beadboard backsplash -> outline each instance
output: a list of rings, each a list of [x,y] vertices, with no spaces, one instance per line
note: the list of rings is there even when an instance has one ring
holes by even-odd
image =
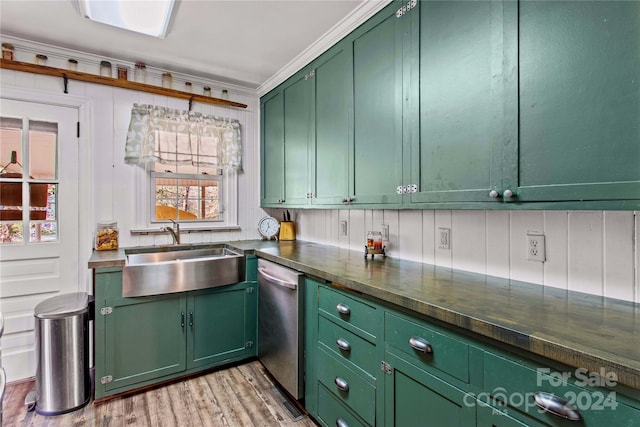
[[[582,292],[640,303],[640,280],[638,270],[640,263],[640,219],[637,211],[513,211],[454,210],[297,210],[295,214],[298,239],[363,251],[367,230],[381,230],[383,222],[389,226],[388,256],[548,286]],[[527,260],[527,233],[545,235],[546,262]],[[450,249],[439,249],[439,228],[450,229]],[[347,235],[341,235],[340,221],[347,221]],[[273,209],[272,214],[278,218],[283,217],[279,211]]]

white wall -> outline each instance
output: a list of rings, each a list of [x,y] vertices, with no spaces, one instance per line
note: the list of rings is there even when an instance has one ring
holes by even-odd
[[[5,317],[5,333],[2,339],[2,365],[7,371],[9,382],[35,375],[35,343],[33,310],[40,301],[60,293],[73,292],[84,288],[91,290],[91,271],[86,267],[90,256],[96,222],[106,219],[118,221],[120,247],[171,243],[169,234],[149,235],[130,235],[131,228],[143,228],[138,211],[141,205],[149,206],[147,190],[137,188],[143,181],[144,172],[141,168],[124,164],[124,145],[133,103],[144,103],[188,110],[188,101],[168,97],[70,80],[68,95],[88,99],[89,113],[81,124],[82,142],[89,144],[85,149],[89,166],[80,177],[81,185],[87,185],[89,195],[80,201],[80,214],[85,217],[79,226],[79,246],[89,248],[80,252],[80,283],[69,284],[67,288],[53,289],[46,293],[31,295],[25,291],[25,295],[2,298],[2,286],[0,282],[0,310]],[[231,99],[248,105],[247,109],[241,109],[194,103],[193,110],[207,114],[229,117],[240,121],[243,134],[243,156],[244,172],[238,176],[238,215],[239,231],[189,233],[182,236],[183,243],[210,242],[258,238],[256,224],[264,214],[259,205],[259,99],[253,92],[220,85],[210,81],[199,81],[190,76],[173,75],[179,82],[187,79],[194,82],[194,87],[211,86],[215,95],[227,87]],[[0,82],[3,89],[36,91],[42,93],[44,100],[48,94],[62,95],[63,79],[2,69],[0,73]],[[47,53],[51,66],[63,68],[67,56]],[[15,59],[28,61],[27,57]]]
[[[559,288],[578,291],[640,303],[640,277],[637,269],[640,264],[640,212],[625,211],[533,211],[431,210],[297,210],[295,214],[297,222],[298,239],[358,250],[363,250],[367,230],[380,230],[383,222],[390,226],[389,256]],[[526,232],[543,233],[546,240],[546,263],[527,260]],[[436,237],[440,227],[451,229],[451,250],[439,249]],[[340,236],[339,221],[348,221],[348,236]],[[278,211],[274,210],[273,214],[280,219]]]

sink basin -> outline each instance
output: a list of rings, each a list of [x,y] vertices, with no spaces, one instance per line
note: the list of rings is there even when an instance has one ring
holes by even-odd
[[[243,280],[244,255],[223,246],[211,247],[168,246],[169,247],[135,248],[125,250],[126,260],[123,270],[123,284],[122,293],[123,297],[134,297],[156,295],[210,288],[237,283]]]

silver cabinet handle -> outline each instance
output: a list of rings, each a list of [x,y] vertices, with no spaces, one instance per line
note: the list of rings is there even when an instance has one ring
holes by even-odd
[[[346,421],[341,418],[337,418],[336,421],[336,427],[349,427]]]
[[[508,189],[506,190],[505,190],[503,194],[504,198],[510,198],[514,196],[514,194],[512,190]]]
[[[544,392],[535,392],[534,395],[535,404],[542,409],[554,415],[574,421],[579,421],[583,419],[578,409],[561,398],[552,394]]]
[[[495,190],[491,190],[489,194],[490,197],[493,198],[497,198],[501,195],[500,194],[499,192]]]
[[[338,389],[344,392],[348,392],[349,390],[349,386],[346,380],[341,377],[336,377],[334,381]]]
[[[348,351],[352,350],[351,349],[351,346],[349,342],[346,340],[342,338],[339,338],[336,342],[337,346],[341,349],[339,350]]]
[[[420,337],[412,336],[408,341],[410,346],[414,349],[418,351],[422,352],[426,354],[429,353],[433,353],[433,350],[431,344],[427,341]]]
[[[192,310],[189,314],[190,318],[189,325],[191,327],[193,327],[194,317],[193,318],[193,313]]]
[[[337,303],[336,309],[338,312],[339,313],[345,315],[350,315],[350,307],[343,303],[339,303],[338,305]]]
[[[181,312],[181,327],[184,328],[185,326],[185,313],[183,312]]]

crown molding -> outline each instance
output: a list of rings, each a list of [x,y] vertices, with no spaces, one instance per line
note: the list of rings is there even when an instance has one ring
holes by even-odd
[[[394,0],[365,0],[359,6],[346,16],[306,49],[273,75],[257,88],[257,93],[259,97],[264,95],[283,82],[292,75],[308,64],[359,26],[380,10]]]

